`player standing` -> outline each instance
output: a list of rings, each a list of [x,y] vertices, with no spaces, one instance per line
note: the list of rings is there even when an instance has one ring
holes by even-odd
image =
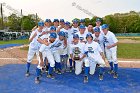
[[[118,68],[117,53],[117,47],[118,41],[114,34],[110,31],[109,30],[109,26],[107,24],[103,24],[102,26],[103,34],[104,32],[103,36],[104,34],[104,40],[105,50],[106,56],[111,68],[109,72],[110,74],[114,73],[113,77],[116,78],[118,77]]]

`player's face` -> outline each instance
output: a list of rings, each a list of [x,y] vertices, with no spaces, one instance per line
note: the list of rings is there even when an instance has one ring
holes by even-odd
[[[106,34],[107,34],[108,30],[109,29],[102,29],[103,33]]]
[[[94,33],[96,37],[99,37],[100,33],[101,32],[96,32]]]
[[[59,36],[59,38],[61,41],[64,40],[64,36]]]
[[[73,38],[73,43],[78,43],[79,42],[79,38]]]
[[[49,24],[49,22],[45,22],[45,26],[48,26]]]
[[[80,33],[83,34],[84,34],[85,30],[86,29],[80,29]]]
[[[43,40],[44,42],[48,42],[48,38],[44,38]]]
[[[73,25],[75,28],[78,27],[78,23],[73,23]]]
[[[93,26],[91,25],[88,26],[88,31],[92,31],[93,30]]]
[[[55,38],[50,38],[49,40],[52,44],[55,40]]]
[[[54,30],[50,30],[50,32],[57,32]]]
[[[38,26],[39,29],[43,29],[44,26]]]
[[[55,21],[57,22],[54,22],[54,26],[59,26],[59,22]]]
[[[90,42],[92,41],[92,37],[88,36],[90,37],[87,37],[87,41]]]
[[[60,22],[60,25],[64,25],[65,23],[64,22]]]
[[[100,26],[101,24],[100,20],[99,22],[98,20],[96,23],[96,26]]]
[[[65,25],[65,29],[69,29],[69,25]]]

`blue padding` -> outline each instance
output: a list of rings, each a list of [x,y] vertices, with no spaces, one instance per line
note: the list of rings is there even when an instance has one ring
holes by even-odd
[[[0,49],[12,47],[17,46],[21,46],[23,44],[3,44],[5,45],[0,45]]]
[[[40,78],[41,82],[41,83],[37,85],[37,84],[34,83],[34,80],[36,76],[36,65],[31,65],[30,69],[30,73],[31,73],[30,77],[25,77],[26,68],[25,64],[12,64],[10,65],[0,66],[0,93],[139,93],[140,85],[140,68],[136,69],[137,68],[119,68],[118,71],[119,77],[118,79],[114,79],[112,75],[108,74],[107,71],[110,68],[105,68],[104,71],[106,71],[106,73],[104,75],[104,80],[102,81],[101,82],[98,78],[98,74],[99,76],[98,69],[95,73],[94,76],[89,75],[89,82],[85,84],[83,82],[84,74],[81,74],[77,76],[73,73],[65,73],[61,75],[59,75],[55,74],[55,79],[52,79],[46,78],[46,74],[42,74],[44,75]]]

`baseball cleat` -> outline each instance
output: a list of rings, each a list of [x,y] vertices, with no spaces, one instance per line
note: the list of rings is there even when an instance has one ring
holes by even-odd
[[[68,72],[72,72],[72,69],[74,68],[70,67],[70,71]]]
[[[27,77],[31,76],[30,75],[29,71],[27,71],[25,75]]]
[[[38,84],[40,83],[39,77],[36,77],[35,79],[35,83]]]
[[[55,76],[51,74],[48,74],[47,77],[53,79],[55,79]]]
[[[109,70],[108,73],[109,74],[113,74],[115,72],[113,70]]]
[[[118,74],[116,73],[114,73],[113,78],[118,78]]]
[[[103,80],[103,75],[101,73],[99,76],[99,80]]]
[[[62,74],[62,73],[60,69],[56,70],[59,72],[56,74]]]
[[[84,83],[87,83],[88,81],[88,76],[84,76]]]

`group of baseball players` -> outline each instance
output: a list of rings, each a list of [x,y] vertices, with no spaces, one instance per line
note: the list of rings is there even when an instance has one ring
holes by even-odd
[[[65,23],[64,19],[54,19],[52,23],[50,19],[46,19],[45,22],[38,22],[38,26],[33,28],[29,40],[30,43],[27,58],[27,62],[26,66],[27,68],[25,76],[30,76],[30,65],[32,61],[35,53],[38,61],[37,69],[36,67],[36,72],[35,83],[40,83],[40,78],[43,73],[47,73],[47,78],[55,79],[54,73],[58,74],[62,74],[68,72],[72,72],[74,71],[76,75],[78,75],[82,73],[84,73],[84,83],[88,82],[88,78],[89,74],[94,76],[95,71],[99,68],[99,80],[103,80],[104,70],[103,70],[105,66],[105,57],[109,63],[110,67],[109,74],[113,75],[114,79],[118,77],[118,71],[117,50],[117,45],[118,41],[114,34],[110,31],[109,32],[109,28],[108,24],[105,24],[101,25],[101,19],[97,17],[96,21],[96,25],[94,28],[92,24],[89,24],[86,28],[85,24],[85,20],[81,18],[80,22],[76,19],[73,20],[71,25],[71,23],[67,21]]]

